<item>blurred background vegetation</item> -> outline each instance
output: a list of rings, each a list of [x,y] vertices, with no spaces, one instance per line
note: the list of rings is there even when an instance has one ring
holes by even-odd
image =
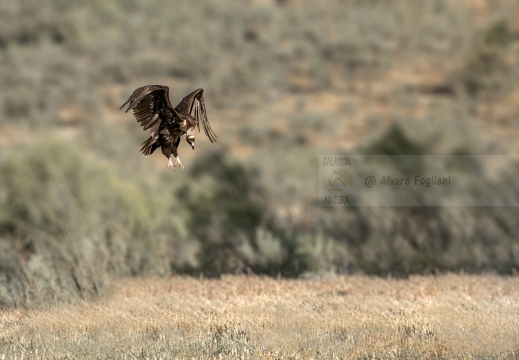
[[[379,207],[323,208],[318,206],[318,159],[321,154],[517,154],[519,129],[519,3],[512,0],[415,1],[411,0],[332,0],[321,2],[307,0],[175,1],[48,1],[43,7],[37,0],[2,0],[0,10],[0,305],[24,305],[91,297],[103,292],[113,276],[167,276],[174,273],[213,276],[229,273],[249,273],[288,276],[355,273],[404,276],[413,273],[454,271],[514,273],[519,268],[518,207],[449,207],[447,194],[437,207]],[[148,84],[169,85],[174,104],[194,88],[204,87],[209,118],[220,142],[211,145],[201,133],[194,152],[183,143],[179,152],[187,170],[171,172],[160,152],[145,159],[137,150],[147,136],[129,115],[117,110],[136,87]],[[519,167],[512,162],[498,179],[480,169],[477,177],[493,179],[493,192],[506,191],[506,197],[519,198]]]

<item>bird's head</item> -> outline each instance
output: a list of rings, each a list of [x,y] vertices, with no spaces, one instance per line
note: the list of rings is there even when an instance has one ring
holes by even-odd
[[[190,146],[191,146],[194,151],[195,147],[195,135],[186,135],[186,140]]]

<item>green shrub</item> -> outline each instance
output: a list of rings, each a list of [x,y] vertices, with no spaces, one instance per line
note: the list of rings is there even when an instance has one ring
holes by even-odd
[[[434,200],[437,206],[411,207],[355,207],[331,209],[319,209],[315,226],[328,238],[343,245],[351,256],[340,260],[335,268],[344,269],[351,268],[368,273],[383,275],[389,273],[400,275],[437,271],[464,271],[477,272],[491,270],[511,274],[519,265],[519,247],[515,238],[519,231],[517,223],[511,220],[519,214],[515,207],[500,206],[511,200],[514,204],[519,198],[519,188],[512,179],[519,174],[519,168],[513,160],[497,159],[493,161],[506,161],[507,165],[501,173],[491,173],[478,162],[478,158],[470,155],[474,151],[469,147],[459,146],[459,141],[455,142],[451,155],[465,155],[445,158],[445,162],[440,164],[425,161],[427,152],[434,153],[434,143],[424,146],[416,144],[401,127],[392,127],[378,138],[362,147],[361,151],[369,155],[378,155],[370,162],[366,161],[355,168],[355,172],[370,175],[375,167],[382,173],[390,173],[396,170],[405,177],[418,171],[423,174],[437,174],[439,170],[455,174],[458,184],[456,193],[441,191]],[[406,190],[407,199],[415,199],[417,204],[429,204],[421,191],[410,192]],[[458,203],[459,199],[490,206],[459,207],[450,205]],[[362,191],[357,189],[355,196],[362,197]],[[396,156],[400,154],[416,156]]]
[[[516,78],[516,73],[514,70],[514,65],[510,61],[510,45],[513,38],[507,22],[502,18],[491,25],[491,26],[480,33],[478,37],[474,40],[471,50],[467,55],[462,67],[456,75],[452,77],[454,81],[460,81],[469,95],[474,96],[480,95],[493,96],[500,94],[511,86],[511,81]]]
[[[246,267],[245,260],[240,251],[240,247],[247,243],[253,242],[255,234],[262,220],[265,209],[261,201],[264,191],[259,185],[259,174],[254,168],[226,159],[223,152],[216,152],[208,155],[197,162],[193,167],[191,176],[198,181],[185,185],[178,193],[178,198],[188,212],[188,228],[192,237],[198,240],[200,244],[199,257],[199,270],[208,275],[219,275],[226,272],[241,271]]]
[[[3,248],[0,273],[0,286],[3,296],[2,302],[28,303],[34,300],[68,298],[77,295],[83,297],[95,294],[102,290],[107,274],[140,274],[159,271],[160,263],[159,249],[152,234],[157,227],[154,206],[144,187],[137,182],[125,181],[107,164],[83,153],[70,144],[49,140],[17,152],[11,151],[3,156],[0,165],[1,176],[0,181],[0,243]]]

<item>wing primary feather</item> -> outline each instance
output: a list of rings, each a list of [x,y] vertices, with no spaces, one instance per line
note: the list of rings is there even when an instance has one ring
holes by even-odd
[[[204,132],[211,142],[216,142],[216,136],[209,123],[207,117],[204,99],[203,94],[203,89],[200,88],[187,95],[177,106],[175,109],[180,112],[188,112],[196,121],[196,125],[200,133],[200,123],[205,131]]]
[[[141,119],[143,120],[138,120],[139,123],[140,121],[140,125],[143,126],[143,130],[147,130],[147,126],[148,126],[152,118],[152,116],[148,116],[144,118]]]
[[[120,110],[130,102],[130,99],[129,99],[120,107],[119,111]],[[127,112],[126,110],[125,112]]]
[[[143,130],[146,130],[154,126],[158,119],[159,115],[157,114],[155,114],[144,126]]]
[[[140,117],[151,112],[149,109],[144,109],[140,110],[134,111],[134,116],[136,117]]]
[[[160,114],[174,111],[169,99],[169,89],[167,86],[155,85],[147,85],[137,88],[120,108],[121,109],[127,106],[125,112],[132,110],[137,122],[146,130],[150,129],[151,133],[156,135],[160,128],[163,119],[160,118]]]
[[[204,132],[209,139],[212,143],[216,142],[216,135],[212,129],[210,125],[207,117],[204,99],[201,93],[197,102],[196,110],[195,110],[201,121],[204,129]]]
[[[158,132],[160,125],[160,121],[157,122],[151,127],[150,132],[151,136],[154,136]]]

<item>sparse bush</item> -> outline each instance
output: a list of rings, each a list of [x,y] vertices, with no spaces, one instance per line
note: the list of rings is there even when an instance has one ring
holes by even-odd
[[[0,251],[0,301],[4,304],[27,304],[50,299],[56,301],[77,297],[89,297],[99,293],[110,275],[134,275],[184,273],[218,276],[225,273],[252,273],[289,276],[328,272],[344,273],[357,272],[403,275],[441,270],[496,271],[507,273],[519,267],[519,250],[514,237],[519,231],[515,220],[518,214],[514,208],[449,208],[450,197],[463,194],[444,195],[445,199],[435,199],[441,206],[416,208],[359,207],[330,209],[316,207],[312,199],[300,204],[297,212],[304,216],[287,216],[288,207],[263,183],[269,172],[261,173],[253,166],[232,159],[223,151],[211,153],[192,164],[190,177],[176,179],[179,183],[162,197],[150,196],[152,192],[146,183],[136,178],[123,180],[108,164],[67,144],[51,140],[4,155],[0,162]],[[448,165],[456,168],[461,178],[466,173],[467,189],[475,189],[489,202],[502,196],[519,198],[519,189],[509,184],[519,171],[518,166],[512,166],[490,186],[483,168],[467,161]],[[390,129],[387,134],[364,148],[368,152],[391,154],[424,148],[412,146],[404,130]],[[418,156],[412,158],[419,163],[407,164],[376,163],[378,167],[397,167],[404,174],[411,168],[421,167],[424,173],[430,171]],[[277,187],[287,188],[281,179]]]
[[[453,77],[454,81],[460,81],[469,95],[474,96],[483,94],[487,96],[495,96],[510,88],[512,80],[516,78],[517,74],[514,70],[515,66],[510,60],[510,46],[512,39],[512,35],[508,23],[502,19],[493,24],[479,35],[475,40],[471,51],[468,53],[467,58],[459,72]]]
[[[383,274],[390,273],[402,275],[436,271],[456,271],[463,270],[473,272],[493,270],[508,274],[518,267],[519,247],[515,246],[514,236],[519,232],[519,227],[510,220],[519,214],[515,207],[503,207],[504,199],[519,199],[519,190],[509,178],[512,173],[518,174],[517,164],[510,162],[505,173],[496,175],[498,180],[494,180],[495,174],[489,174],[471,155],[471,149],[455,147],[453,155],[466,155],[462,157],[449,157],[443,165],[445,171],[456,174],[457,181],[464,183],[459,188],[459,193],[440,192],[434,200],[439,206],[407,207],[368,207],[332,209],[322,209],[323,213],[318,216],[319,228],[329,237],[344,245],[354,257],[345,259],[338,268],[352,267],[368,273]],[[439,169],[422,156],[428,152],[434,153],[434,148],[430,145],[419,146],[409,138],[404,129],[393,127],[388,132],[364,147],[361,151],[370,155],[391,155],[387,156],[377,156],[374,165],[384,173],[396,171],[403,176],[409,176],[418,170],[424,174],[435,174]],[[406,190],[406,199],[418,205],[430,203],[421,191],[413,192]],[[496,204],[496,207],[481,206],[467,207],[450,206],[459,198],[473,200],[475,204]],[[362,191],[356,188],[357,196],[362,197]],[[395,156],[400,154],[413,156]],[[355,169],[363,174],[363,170]]]
[[[192,175],[199,180],[194,184],[188,184],[179,191],[178,198],[185,206],[188,213],[188,226],[192,236],[200,242],[199,264],[200,270],[208,275],[219,275],[226,272],[241,271],[246,267],[245,259],[240,251],[240,247],[247,243],[253,244],[254,239],[257,229],[261,223],[265,209],[261,201],[264,191],[259,184],[258,173],[255,169],[236,162],[229,161],[221,151],[209,155],[197,162],[192,171]]]
[[[0,241],[2,249],[0,264],[0,285],[3,304],[10,303],[25,304],[36,300],[65,299],[75,295],[89,296],[102,291],[107,274],[129,275],[161,272],[159,236],[154,232],[158,226],[152,201],[141,184],[121,179],[108,165],[80,152],[69,144],[51,141],[23,149],[18,154],[13,151],[2,156],[0,186]]]

